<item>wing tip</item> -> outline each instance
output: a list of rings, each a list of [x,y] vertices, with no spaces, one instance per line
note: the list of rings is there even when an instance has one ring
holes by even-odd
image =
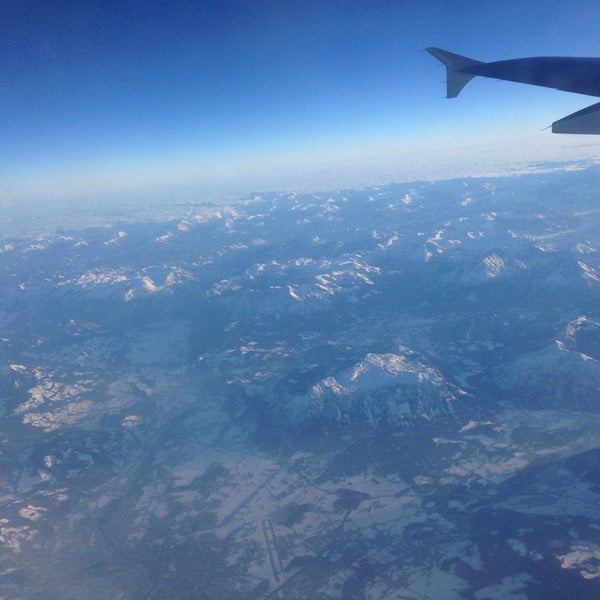
[[[426,48],[427,51],[444,65],[446,69],[447,81],[447,98],[453,98],[457,97],[466,85],[476,74],[474,73],[464,72],[464,68],[474,66],[482,63],[476,60],[435,47],[431,46]]]

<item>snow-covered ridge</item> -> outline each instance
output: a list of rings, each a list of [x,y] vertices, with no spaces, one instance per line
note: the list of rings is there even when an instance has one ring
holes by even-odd
[[[406,347],[399,347],[395,353],[369,353],[353,366],[323,378],[312,386],[305,396],[284,400],[284,411],[288,411],[292,422],[302,422],[308,419],[316,419],[325,423],[333,423],[344,426],[354,423],[367,422],[376,429],[382,420],[391,425],[396,425],[418,417],[428,419],[454,412],[453,403],[466,396],[465,392],[450,382],[420,354]]]
[[[587,317],[581,316],[569,323],[565,330],[564,340],[557,340],[546,348],[521,356],[515,361],[497,369],[496,383],[503,389],[526,399],[534,399],[541,404],[552,403],[562,404],[577,399],[577,403],[591,407],[600,408],[600,327],[597,323],[589,321]]]
[[[597,207],[600,169],[571,176],[410,183],[306,195],[269,194],[227,207],[164,207],[162,218],[123,212],[120,219],[109,218],[59,235],[4,236],[0,241],[0,492],[0,597],[80,597],[93,590],[106,597],[188,596],[205,589],[220,597],[338,597],[351,590],[369,597],[506,597],[527,594],[542,598],[579,584],[573,596],[597,598],[598,580],[600,380],[600,212]]]

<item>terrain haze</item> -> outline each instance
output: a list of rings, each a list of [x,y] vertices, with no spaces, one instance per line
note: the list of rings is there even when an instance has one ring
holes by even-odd
[[[599,492],[600,287],[598,185],[600,173],[596,164],[552,164],[529,174],[406,183],[306,194],[268,193],[223,204],[202,202],[127,208],[63,211],[57,224],[43,212],[12,220],[0,242],[0,267],[4,283],[1,307],[0,596],[8,598],[369,598],[597,598],[600,578]]]

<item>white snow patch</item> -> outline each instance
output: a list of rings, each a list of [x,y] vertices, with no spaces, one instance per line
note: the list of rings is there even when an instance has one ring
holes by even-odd
[[[494,278],[503,270],[505,266],[505,262],[498,254],[493,254],[483,259],[484,261],[485,267],[488,278]]]
[[[28,507],[24,507],[19,510],[20,516],[24,518],[32,521],[36,521],[40,519],[42,515],[47,509],[31,505],[26,506]]]
[[[572,546],[571,551],[563,555],[556,556],[561,562],[561,567],[565,569],[574,569],[578,570],[581,576],[586,579],[595,579],[600,578],[600,546],[592,543],[580,543]]]

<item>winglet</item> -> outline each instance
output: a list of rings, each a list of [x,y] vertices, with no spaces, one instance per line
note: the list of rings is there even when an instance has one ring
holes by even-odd
[[[430,47],[425,49],[437,59],[445,65],[447,74],[447,98],[453,98],[458,96],[460,92],[464,87],[476,74],[462,71],[467,67],[471,67],[485,63],[475,60],[434,47]]]

